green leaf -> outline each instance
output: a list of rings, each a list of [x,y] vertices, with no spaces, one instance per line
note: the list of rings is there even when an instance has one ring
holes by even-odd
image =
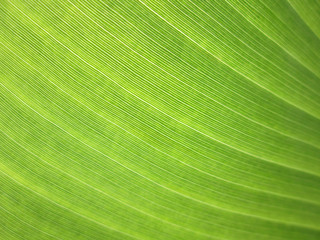
[[[169,0],[158,1],[136,0],[122,1],[88,0],[44,1],[0,0],[0,238],[5,240],[18,239],[30,240],[63,239],[158,239],[210,239],[241,240],[272,239],[320,239],[320,2],[316,0],[299,1],[295,0]]]

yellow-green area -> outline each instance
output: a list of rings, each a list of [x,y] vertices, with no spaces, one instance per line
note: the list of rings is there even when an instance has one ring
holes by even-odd
[[[44,240],[51,239],[74,240],[116,240],[135,239],[158,240],[196,240],[206,239],[229,240],[320,240],[320,0],[98,0],[0,0],[0,240]]]

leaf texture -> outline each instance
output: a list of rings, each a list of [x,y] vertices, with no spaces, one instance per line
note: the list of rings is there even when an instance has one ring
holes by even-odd
[[[316,0],[182,0],[136,0],[122,1],[88,0],[44,1],[0,0],[0,239],[113,239],[209,239],[226,240],[275,239],[320,239],[320,2]]]

